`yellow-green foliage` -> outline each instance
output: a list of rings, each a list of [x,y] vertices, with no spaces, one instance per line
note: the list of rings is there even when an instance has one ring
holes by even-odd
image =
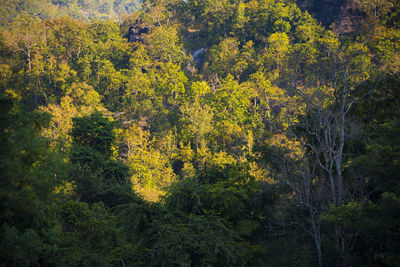
[[[267,0],[143,0],[142,10],[123,18],[116,15],[130,12],[138,6],[136,0],[0,0],[0,238],[0,262],[6,266],[368,266],[399,266],[399,137],[400,1],[382,0],[337,1],[340,19],[327,28],[314,17],[333,1]],[[339,2],[347,3],[340,9]]]
[[[58,140],[58,142],[64,142],[65,145],[69,146],[71,142],[70,132],[72,128],[72,119],[75,117],[87,116],[96,111],[107,113],[107,111],[101,103],[101,97],[93,88],[93,87],[85,83],[74,83],[67,90],[59,105],[54,104],[50,104],[46,107],[44,106],[40,107],[41,110],[50,113],[52,117],[49,127],[43,130],[43,135],[54,141]]]
[[[155,201],[163,194],[165,187],[173,183],[176,179],[171,166],[167,157],[154,148],[152,142],[149,138],[149,133],[143,130],[137,125],[134,124],[122,132],[122,144],[126,149],[124,160],[129,167],[131,172],[131,179],[135,190],[145,198],[149,200]]]

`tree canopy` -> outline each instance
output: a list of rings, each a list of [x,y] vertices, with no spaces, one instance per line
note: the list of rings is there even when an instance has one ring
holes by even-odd
[[[332,7],[331,1],[259,0],[242,1],[234,0],[90,1],[0,0],[0,262],[5,266],[398,266],[400,262],[400,179],[399,175],[400,139],[400,73],[400,3],[394,0],[345,0]]]

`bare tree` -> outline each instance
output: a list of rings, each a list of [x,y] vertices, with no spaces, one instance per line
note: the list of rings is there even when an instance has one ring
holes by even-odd
[[[3,36],[5,44],[15,53],[22,53],[26,58],[28,65],[28,71],[31,71],[32,67],[32,60],[34,56],[35,49],[44,41],[46,37],[44,27],[38,21],[33,18],[29,16],[23,16],[20,20],[16,20],[13,24],[10,30],[3,31]]]
[[[292,144],[297,143],[300,149],[293,146],[280,154],[274,155],[274,160],[278,165],[277,178],[290,186],[295,194],[295,198],[298,205],[308,211],[310,234],[314,240],[319,266],[322,266],[322,249],[320,228],[321,222],[321,215],[329,210],[331,205],[339,208],[347,201],[345,193],[351,190],[344,181],[344,166],[351,155],[345,155],[346,144],[358,131],[349,115],[353,105],[367,98],[374,88],[360,92],[357,88],[368,79],[367,73],[370,73],[371,63],[367,53],[367,49],[361,44],[352,44],[354,45],[332,51],[330,59],[326,62],[327,66],[321,66],[315,80],[308,83],[300,82],[293,83],[293,95],[287,101],[297,101],[297,103],[287,103],[288,111],[286,115],[288,127],[286,137]],[[342,231],[337,224],[331,232],[335,240],[336,248],[341,254],[343,261],[341,265],[345,265],[345,254],[352,242]],[[300,151],[294,159],[289,156],[296,150]]]

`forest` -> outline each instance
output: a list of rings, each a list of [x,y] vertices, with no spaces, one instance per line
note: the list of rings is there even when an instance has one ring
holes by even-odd
[[[400,266],[400,1],[394,0],[87,0],[0,0],[0,266],[369,266]]]

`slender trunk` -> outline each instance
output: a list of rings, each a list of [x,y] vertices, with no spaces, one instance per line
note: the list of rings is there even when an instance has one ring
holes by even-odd
[[[338,199],[336,195],[336,192],[334,180],[332,172],[329,172],[329,177],[331,185],[332,199],[333,205],[337,205],[338,201]]]
[[[330,156],[325,156],[325,161],[328,162],[329,162],[330,166],[328,167],[322,165],[322,163],[319,163],[322,168],[326,171],[329,177],[330,185],[331,187],[332,201],[334,205],[337,205],[337,199],[336,188],[334,178],[332,172],[333,163],[332,160],[332,154],[329,150],[328,154]],[[330,146],[328,138],[328,130],[326,129],[324,129],[324,140],[326,148],[327,150],[329,146],[330,148]],[[328,126],[329,125],[325,126],[328,127]]]
[[[322,256],[321,243],[320,232],[319,228],[316,224],[312,209],[310,208],[310,217],[312,225],[313,236],[317,253],[318,265],[320,267],[322,267]]]
[[[345,140],[345,104],[346,98],[347,97],[343,96],[340,113],[339,130],[339,143],[337,153],[335,160],[336,171],[337,175],[337,206],[341,206],[343,199],[343,182],[342,169],[343,151]]]
[[[29,49],[27,52],[28,67],[29,72],[30,72],[32,68],[31,65],[31,53]]]
[[[336,156],[334,160],[335,165],[337,188],[337,201],[336,206],[341,206],[343,202],[344,195],[343,182],[343,173],[342,169],[343,161],[343,152],[345,141],[345,131],[346,99],[347,93],[343,93],[340,105],[339,124],[338,142],[338,146]],[[340,251],[342,260],[338,264],[338,266],[345,266],[344,257],[345,248],[344,245],[344,240],[340,230],[340,226],[336,224],[335,229],[335,241],[337,250]]]
[[[337,251],[340,252],[340,257],[337,261],[337,265],[335,266],[346,266],[348,265],[345,253],[346,248],[345,247],[345,240],[342,234],[339,223],[338,225],[337,223],[335,226],[335,243]]]
[[[337,180],[337,199],[336,206],[341,206],[343,201],[343,186],[342,167],[342,157],[341,155],[337,158],[336,162]]]

